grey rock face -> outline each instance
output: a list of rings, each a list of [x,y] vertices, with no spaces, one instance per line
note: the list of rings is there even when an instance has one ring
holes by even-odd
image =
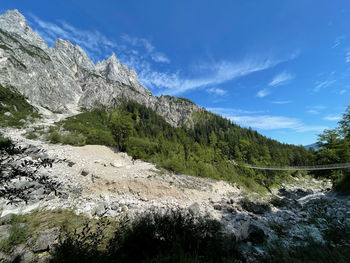
[[[1,225],[0,228],[0,242],[8,238],[9,238],[10,234],[11,225]]]
[[[25,17],[19,12],[15,9],[16,10],[10,10],[8,11],[4,14],[0,16],[0,28],[5,30],[10,33],[17,35],[24,39],[28,42],[43,49],[44,49],[48,48],[44,40],[34,31],[27,25]]]
[[[103,203],[99,203],[95,208],[94,214],[98,216],[102,216],[106,211],[105,204]]]
[[[107,79],[111,81],[115,81],[133,87],[137,91],[141,93],[151,95],[151,92],[145,88],[139,83],[137,75],[135,71],[120,63],[118,59],[116,57],[114,53],[113,53],[111,57],[106,60],[99,62],[96,66],[97,71]]]
[[[58,227],[56,227],[42,231],[38,233],[38,238],[33,246],[33,252],[40,252],[47,251],[53,247],[54,245],[58,243],[59,233],[60,235],[60,230]]]
[[[200,213],[200,208],[198,203],[194,203],[188,207],[188,210],[190,214],[194,216],[198,216]]]
[[[58,39],[53,47],[49,48],[41,37],[28,26],[24,16],[14,9],[0,16],[0,85],[11,87],[28,98],[31,104],[44,107],[53,111],[70,112],[75,112],[79,107],[92,108],[98,105],[113,107],[118,106],[122,101],[133,100],[150,108],[166,119],[172,126],[191,125],[191,113],[203,110],[188,100],[166,96],[156,97],[147,89],[141,85],[135,71],[120,63],[114,54],[109,58],[95,65],[82,49],[66,40]]]

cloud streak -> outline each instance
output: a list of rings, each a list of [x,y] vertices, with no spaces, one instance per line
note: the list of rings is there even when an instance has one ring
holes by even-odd
[[[307,125],[303,123],[300,119],[295,118],[291,118],[280,116],[261,115],[257,116],[234,116],[230,117],[231,120],[243,126],[255,128],[263,130],[271,130],[286,129],[293,130],[297,132],[303,132],[314,131],[318,132],[322,131],[328,127],[324,126],[317,126]]]
[[[310,132],[308,131],[320,132],[328,128],[325,126],[320,126],[308,125],[301,121],[300,119],[281,116],[274,116],[268,115],[263,111],[253,111],[237,109],[227,108],[207,108],[211,111],[221,115],[244,127],[249,127],[258,129],[263,130],[277,130],[286,129],[298,132]]]
[[[215,107],[208,107],[207,110],[224,116],[225,117],[230,117],[231,115],[248,114],[260,114],[265,112],[261,110],[247,110],[231,108]]]
[[[29,23],[33,28],[33,29],[39,33],[48,44],[49,46],[53,46],[57,38],[60,38],[71,41],[74,44],[76,44],[83,48],[92,59],[95,59],[104,55],[107,53],[110,54],[112,53],[114,49],[118,49],[118,47],[113,41],[109,39],[97,30],[85,30],[79,29],[63,21],[56,23],[45,21],[39,18],[32,14],[29,15],[30,18]]]
[[[338,115],[328,115],[326,116],[322,119],[329,121],[338,121],[342,119],[342,117]]]
[[[278,101],[274,101],[271,103],[276,104],[282,105],[285,104],[289,104],[293,102],[294,101],[288,100],[283,100],[285,101],[279,100]]]
[[[315,89],[314,87],[313,92],[318,92],[322,89],[328,88],[330,86],[336,82],[336,80],[334,78],[335,72],[331,72],[326,80],[321,81],[317,81],[316,84]]]
[[[338,36],[335,40],[332,47],[333,49],[341,45],[346,38],[346,36],[342,35],[340,36]]]
[[[197,77],[184,77],[180,75],[180,72],[172,73],[167,73],[155,71],[152,70],[150,64],[144,63],[139,63],[138,59],[125,61],[130,67],[135,67],[139,74],[140,81],[147,87],[155,89],[158,89],[160,94],[164,94],[177,95],[188,91],[217,85],[257,72],[271,68],[281,63],[295,58],[297,54],[292,54],[291,56],[281,59],[269,57],[256,57],[242,60],[237,62],[223,61],[215,62],[204,67],[210,69],[205,77],[201,76]]]
[[[154,63],[159,63],[168,64],[172,62],[167,55],[157,50],[150,40],[131,36],[125,34],[120,37],[118,43],[108,38],[96,30],[85,30],[79,29],[63,21],[55,22],[51,22],[45,21],[31,14],[29,24],[52,46],[57,38],[61,38],[69,40],[74,44],[81,46],[91,58],[95,61],[105,58],[114,52],[116,53],[121,62],[134,69],[138,74],[140,82],[148,88],[153,90],[158,95],[162,94],[177,95],[192,90],[208,88],[207,91],[218,96],[226,94],[225,90],[212,87],[250,74],[268,69],[286,61],[291,60],[298,56],[298,52],[290,53],[292,54],[284,57],[279,57],[264,55],[253,56],[237,61],[218,60],[203,66],[206,70],[197,75],[189,74],[185,74],[181,71],[165,72],[154,70]],[[274,80],[277,86],[292,76],[281,74],[284,79]]]
[[[149,56],[154,62],[163,63],[170,63],[170,60],[165,54],[158,51],[156,49],[148,39],[144,38],[139,38],[131,36],[125,34],[121,36],[121,40],[126,43],[134,47],[136,47],[144,49],[144,55]]]
[[[227,91],[220,88],[211,88],[207,89],[207,92],[214,95],[218,96],[222,96],[226,94],[227,92]]]
[[[264,89],[263,89],[259,91],[258,92],[256,95],[257,97],[261,98],[265,97],[271,93],[272,92],[268,89],[266,88]]]
[[[283,72],[275,76],[269,84],[269,86],[275,87],[276,86],[285,85],[289,83],[295,77],[291,74],[286,72]]]
[[[350,51],[347,51],[346,55],[345,56],[345,61],[346,63],[350,63]]]

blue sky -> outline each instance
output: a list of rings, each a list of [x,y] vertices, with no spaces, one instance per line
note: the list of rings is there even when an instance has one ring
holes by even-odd
[[[267,136],[283,142],[304,145],[314,143],[323,129],[335,127],[346,107],[350,102],[350,1],[308,0],[255,0],[181,1],[148,0],[144,1],[65,1],[61,0],[41,1],[28,1],[2,0],[0,8],[1,14],[8,9],[17,9],[26,16],[29,24],[52,46],[56,38],[61,37],[81,46],[95,62],[108,58],[113,51],[120,61],[135,69],[139,76],[140,81],[156,95],[167,94],[189,98],[196,103],[224,116],[243,126],[252,128]]]

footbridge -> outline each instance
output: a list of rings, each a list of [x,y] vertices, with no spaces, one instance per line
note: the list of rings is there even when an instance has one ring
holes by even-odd
[[[234,162],[232,162],[236,165],[238,165],[253,169],[262,170],[267,170],[286,171],[295,171],[299,170],[300,171],[309,171],[322,170],[326,170],[343,169],[350,168],[350,163],[329,164],[325,165],[305,166],[284,166],[280,167],[276,166],[261,166],[257,165],[243,164],[241,165]]]

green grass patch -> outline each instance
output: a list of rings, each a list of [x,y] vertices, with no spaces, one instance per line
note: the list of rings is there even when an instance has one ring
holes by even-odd
[[[345,263],[349,262],[350,254],[350,246],[342,246],[332,245],[328,244],[324,245],[317,243],[311,242],[304,246],[299,246],[287,249],[281,245],[277,246],[271,251],[269,251],[271,259],[267,262],[276,263],[308,263],[312,262],[319,263]]]
[[[9,238],[0,242],[0,251],[7,252],[8,252],[15,246],[24,242],[29,234],[27,225],[24,223],[13,220],[11,223],[10,234]]]
[[[27,120],[33,122],[35,118],[39,118],[40,116],[36,111],[33,106],[32,106],[26,101],[25,97],[10,89],[4,87],[0,85],[0,126],[22,127]]]

